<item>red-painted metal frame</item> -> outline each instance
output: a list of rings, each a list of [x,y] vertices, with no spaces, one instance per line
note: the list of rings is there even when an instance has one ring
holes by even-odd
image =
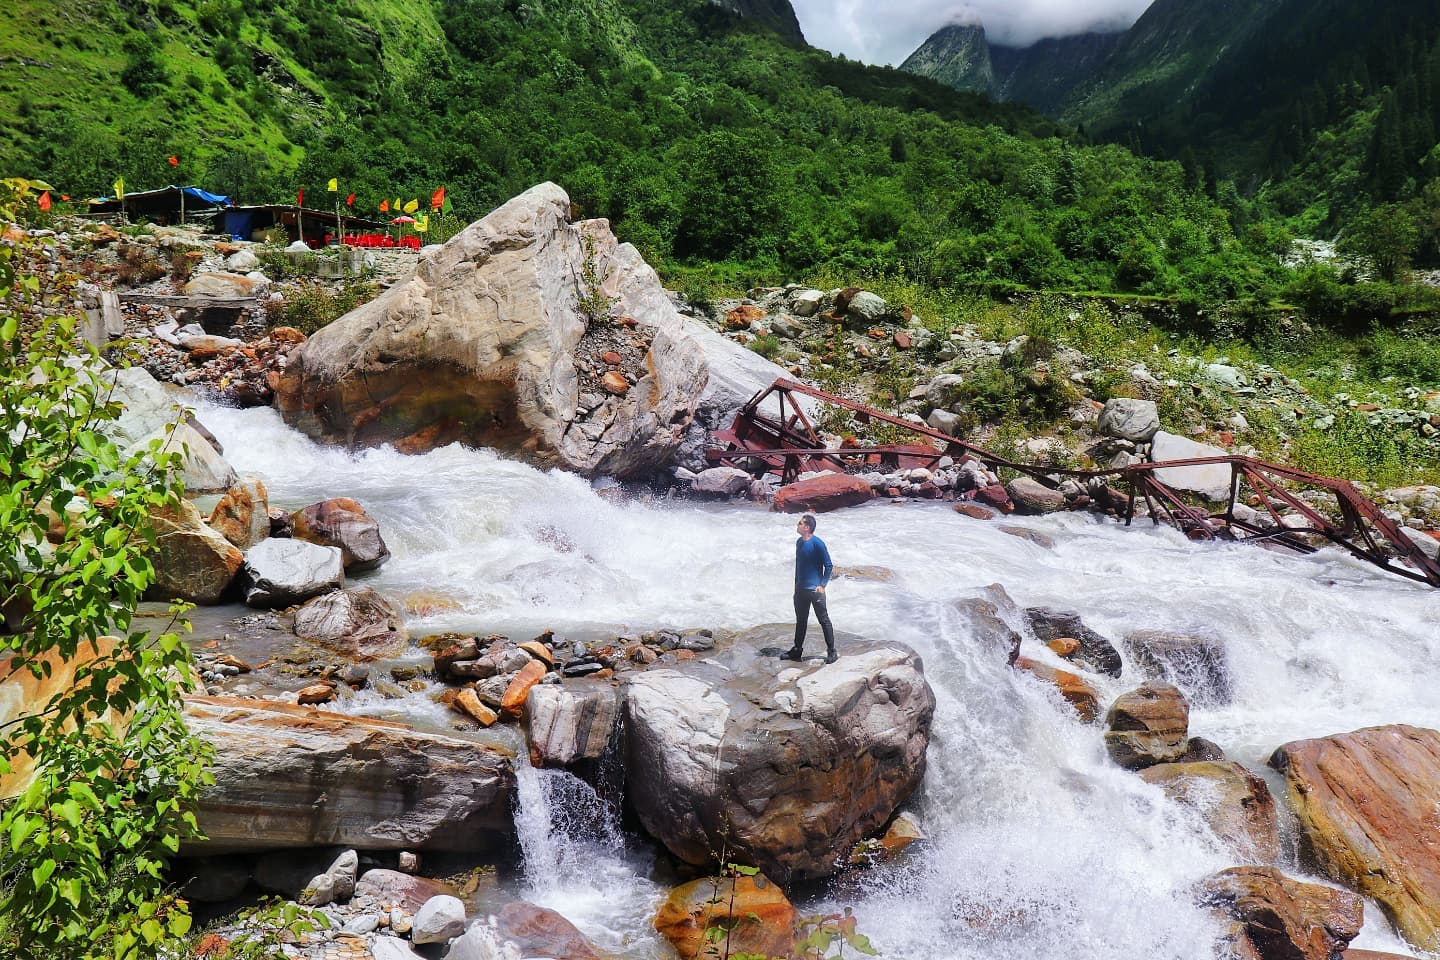
[[[1138,499],[1145,499],[1153,523],[1167,522],[1194,539],[1224,539],[1279,544],[1300,552],[1314,552],[1314,538],[1322,538],[1389,572],[1440,588],[1440,564],[1430,558],[1388,517],[1348,481],[1311,474],[1293,468],[1237,455],[1144,463],[1108,470],[1076,470],[1015,462],[931,428],[782,377],[751,399],[738,413],[733,426],[714,435],[726,448],[706,451],[710,462],[734,464],[757,474],[776,472],[783,482],[792,482],[803,472],[817,470],[844,472],[859,465],[886,468],[932,464],[944,456],[967,457],[1026,474],[1052,486],[1055,475],[1078,479],[1113,478],[1123,480],[1130,490],[1124,513],[1127,526],[1133,520]],[[828,447],[794,395],[798,394],[850,410],[860,418],[880,420],[941,444]],[[1168,468],[1227,464],[1231,471],[1228,502],[1220,512],[1190,504],[1155,475]],[[1288,487],[1287,483],[1332,495],[1342,522],[1337,525]],[[1235,515],[1243,485],[1251,489],[1251,502],[1264,507],[1272,527]],[[779,410],[774,417],[763,410],[765,401],[774,394]]]

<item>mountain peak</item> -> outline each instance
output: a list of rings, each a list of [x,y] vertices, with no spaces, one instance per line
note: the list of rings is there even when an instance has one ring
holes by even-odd
[[[993,94],[996,88],[994,72],[984,26],[978,20],[972,19],[967,22],[950,22],[936,31],[900,65],[900,70],[933,79],[960,90]]]
[[[802,44],[806,42],[796,14],[789,0],[710,0],[711,3],[747,19],[752,19],[765,24],[781,36]]]

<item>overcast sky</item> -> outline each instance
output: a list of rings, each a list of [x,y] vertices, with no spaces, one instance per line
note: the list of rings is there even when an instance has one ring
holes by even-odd
[[[1152,0],[970,0],[791,0],[809,44],[868,63],[898,65],[933,32],[949,22],[983,22],[990,41],[1024,46],[1044,37],[1064,36],[1100,26],[1123,28],[1134,22]]]

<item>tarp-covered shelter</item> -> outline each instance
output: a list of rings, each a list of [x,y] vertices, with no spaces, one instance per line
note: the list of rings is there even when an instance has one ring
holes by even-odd
[[[303,239],[313,247],[321,245],[325,237],[337,235],[337,215],[333,212],[288,205],[271,204],[229,207],[220,212],[216,222],[216,231],[241,240],[255,240],[265,231],[277,226],[283,228],[291,242],[300,239],[303,226]],[[386,230],[387,224],[342,213],[338,219],[341,234]]]
[[[163,188],[148,191],[126,192],[123,198],[107,197],[87,201],[91,214],[114,214],[123,211],[129,216],[163,223],[180,222],[183,212],[185,216],[206,212],[218,207],[228,207],[231,203],[230,197],[212,193],[197,187],[169,185]]]

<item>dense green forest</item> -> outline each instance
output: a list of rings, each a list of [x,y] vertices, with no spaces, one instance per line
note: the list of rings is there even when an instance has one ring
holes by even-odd
[[[72,195],[102,194],[121,175],[132,192],[179,178],[252,202],[320,195],[333,176],[370,211],[382,197],[423,196],[443,183],[463,216],[475,216],[541,180],[562,183],[583,215],[606,217],[664,271],[700,268],[735,281],[778,280],[820,270],[902,274],[947,288],[1050,289],[1169,296],[1202,303],[1233,299],[1287,300],[1342,317],[1385,315],[1409,295],[1383,285],[1348,286],[1326,268],[1296,278],[1275,262],[1291,236],[1232,180],[1219,180],[1191,153],[1163,162],[1118,145],[1093,145],[1023,107],[998,104],[893,70],[863,66],[791,42],[704,1],[594,0],[555,5],[502,0],[283,0],[259,9],[236,0],[100,0],[81,13],[22,0],[0,15],[0,106],[22,134],[0,145],[0,167],[47,178]],[[1356,233],[1351,248],[1393,278],[1422,244],[1420,228],[1395,235],[1393,214]],[[1263,196],[1274,207],[1284,199],[1273,189]],[[1407,205],[1406,223],[1423,222]]]

